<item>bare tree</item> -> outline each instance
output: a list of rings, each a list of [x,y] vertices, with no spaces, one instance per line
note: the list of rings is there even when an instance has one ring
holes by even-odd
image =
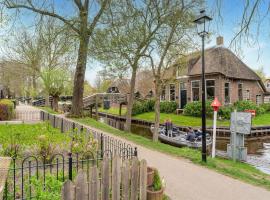
[[[192,36],[193,34],[191,29],[192,27],[192,19],[196,10],[197,6],[200,5],[199,2],[193,1],[192,2],[184,1],[180,2],[176,1],[175,2],[171,2],[165,5],[170,12],[162,26],[162,27],[157,33],[155,38],[152,42],[146,56],[150,59],[150,64],[152,72],[154,78],[155,98],[154,96],[155,104],[155,127],[153,137],[153,141],[158,141],[158,133],[160,122],[160,96],[162,86],[164,83],[166,72],[171,71],[167,68],[186,67],[188,66],[179,63],[179,58],[190,50],[192,46]],[[172,69],[175,71],[178,69]]]
[[[104,21],[109,24],[107,29],[98,31],[94,38],[95,45],[99,47],[96,52],[98,59],[106,63],[107,71],[115,71],[116,73],[123,72],[129,72],[131,75],[130,84],[130,88],[126,118],[126,123],[125,130],[130,132],[131,125],[132,107],[133,107],[135,87],[136,77],[139,67],[144,65],[144,58],[147,51],[156,34],[161,27],[164,21],[171,11],[167,9],[168,7],[163,5],[167,4],[171,1],[149,0],[143,0],[139,2],[129,0],[124,3],[115,1],[111,6],[109,11],[105,16]]]
[[[80,116],[82,115],[83,101],[84,83],[86,67],[87,59],[87,54],[90,36],[92,35],[97,24],[104,11],[109,4],[110,0],[94,0],[90,2],[90,0],[73,0],[71,12],[67,12],[66,16],[61,15],[55,8],[57,4],[55,0],[50,1],[42,0],[38,1],[32,0],[4,0],[4,4],[7,8],[14,9],[24,9],[43,15],[55,18],[59,20],[65,24],[77,35],[79,43],[78,54],[74,82],[72,109],[72,114]]]

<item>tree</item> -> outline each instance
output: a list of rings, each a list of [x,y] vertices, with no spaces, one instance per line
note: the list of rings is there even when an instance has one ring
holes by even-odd
[[[266,78],[267,80],[266,75],[264,71],[264,69],[265,68],[261,67],[260,68],[255,70],[256,74],[260,77],[263,82],[265,82]]]
[[[68,73],[68,69],[64,68],[44,68],[41,73],[41,77],[44,87],[45,91],[47,92],[50,97],[51,95],[53,99],[52,108],[53,106],[53,110],[58,111],[58,101],[60,96],[65,90],[66,85],[71,81],[70,74]]]
[[[160,97],[161,89],[165,77],[164,76],[168,70],[169,66],[171,68],[175,67],[179,64],[177,59],[179,59],[179,55],[183,55],[187,53],[191,49],[192,45],[192,32],[190,29],[192,26],[192,19],[199,2],[194,1],[189,3],[175,1],[163,5],[166,9],[170,11],[164,20],[162,27],[157,33],[155,39],[151,43],[146,55],[149,59],[152,72],[154,79],[155,97],[154,95],[155,105],[155,127],[153,137],[153,141],[158,141],[158,135],[160,123]],[[186,67],[186,65],[182,65],[179,67]]]
[[[108,7],[110,0],[94,0],[91,2],[88,0],[73,0],[71,11],[67,12],[67,16],[61,15],[55,7],[58,5],[55,0],[50,1],[42,0],[38,1],[30,0],[4,0],[4,4],[7,8],[14,9],[24,9],[40,14],[40,15],[52,17],[59,20],[63,23],[68,26],[71,31],[77,36],[79,44],[77,61],[74,79],[73,97],[71,113],[78,116],[82,115],[83,101],[84,83],[86,67],[87,60],[87,56],[89,41],[90,36],[92,35],[97,24],[104,11]]]
[[[15,66],[16,64],[23,69],[19,71],[24,71],[27,75],[26,80],[27,78],[27,94],[32,93],[32,96],[37,96],[40,91],[38,87],[38,81],[43,67],[52,69],[61,66],[70,66],[74,65],[72,59],[74,57],[71,52],[73,44],[72,39],[68,36],[67,31],[65,25],[64,27],[58,23],[52,18],[42,17],[35,30],[31,30],[23,29],[22,31],[16,32],[11,38],[10,35],[3,50],[5,56],[4,59],[10,63],[14,63]]]
[[[134,99],[135,85],[137,72],[140,66],[143,66],[145,54],[156,34],[163,23],[166,16],[170,14],[166,6],[163,8],[167,1],[151,0],[142,0],[138,2],[130,0],[124,2],[126,3],[116,1],[112,3],[109,10],[104,17],[104,24],[105,22],[109,25],[104,29],[97,31],[93,38],[94,43],[96,48],[94,53],[99,60],[104,62],[107,69],[107,71],[113,71],[119,74],[119,71],[124,72],[128,72],[131,74],[130,85],[130,90],[128,98],[128,104],[127,109],[125,130],[130,132],[132,110]]]

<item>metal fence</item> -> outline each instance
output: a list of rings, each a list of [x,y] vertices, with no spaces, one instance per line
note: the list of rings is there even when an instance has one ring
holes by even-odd
[[[47,186],[47,175],[53,175],[58,180],[63,182],[68,179],[71,180],[81,168],[88,171],[93,164],[98,166],[104,155],[111,158],[117,155],[123,159],[131,159],[137,156],[137,148],[120,140],[114,138],[70,120],[42,111],[39,113],[41,120],[48,121],[55,128],[59,128],[63,134],[73,130],[82,131],[86,134],[91,134],[98,142],[98,150],[95,155],[87,158],[84,155],[68,153],[68,152],[61,154],[54,154],[48,160],[46,157],[32,155],[21,159],[13,157],[11,168],[9,170],[9,175],[5,187],[4,196],[3,200],[16,199],[35,199],[37,188],[35,188],[34,182],[37,181],[42,185],[44,191]]]

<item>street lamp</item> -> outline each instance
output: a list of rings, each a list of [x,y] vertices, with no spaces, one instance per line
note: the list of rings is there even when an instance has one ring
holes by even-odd
[[[201,10],[200,13],[199,17],[194,20],[195,25],[196,23],[198,35],[202,38],[202,161],[206,162],[207,158],[206,151],[206,96],[205,71],[205,67],[204,48],[204,43],[205,37],[208,33],[209,25],[212,18],[208,16],[205,14],[205,10]]]

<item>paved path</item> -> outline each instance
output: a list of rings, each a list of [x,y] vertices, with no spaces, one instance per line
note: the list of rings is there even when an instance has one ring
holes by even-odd
[[[29,105],[21,104],[17,106],[15,111],[16,115],[16,120],[25,121],[23,122],[30,123],[34,123],[40,121],[40,109],[34,107]]]
[[[111,134],[104,132],[104,133],[123,141],[134,145],[138,147],[138,155],[140,159],[146,159],[148,164],[148,165],[156,167],[166,182],[166,193],[174,200],[270,200],[270,192],[265,189],[247,184],[203,167],[196,165],[185,159],[175,157],[151,150]],[[90,128],[95,130],[95,128],[91,127]]]
[[[104,133],[138,147],[138,155],[140,159],[146,159],[148,164],[148,165],[156,167],[159,171],[161,176],[166,180],[166,194],[171,197],[172,200],[270,200],[270,192],[265,189],[248,184],[226,176],[201,166],[196,165],[185,159],[175,157],[162,153],[154,151],[121,138],[106,132]],[[90,128],[97,130],[91,126]]]

